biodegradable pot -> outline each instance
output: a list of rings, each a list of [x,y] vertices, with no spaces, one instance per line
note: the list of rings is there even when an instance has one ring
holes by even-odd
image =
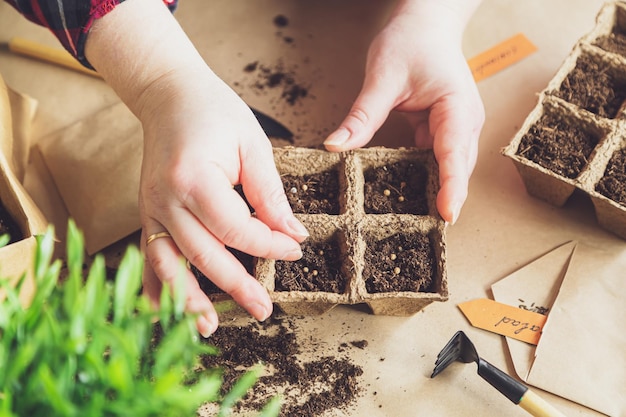
[[[268,291],[275,304],[288,315],[322,315],[337,305],[367,304],[373,314],[407,316],[416,313],[434,301],[448,300],[445,223],[438,214],[435,204],[438,187],[438,168],[431,150],[369,148],[340,153],[304,148],[274,148],[275,162],[284,184],[286,193],[296,215],[308,229],[310,236],[303,244],[303,258],[294,262],[255,258],[253,274]],[[370,250],[368,246],[377,244],[384,240],[394,253],[380,254],[378,249]],[[368,281],[375,279],[382,290],[368,291]],[[222,301],[226,298],[223,294],[209,294],[213,300]],[[401,247],[393,242],[395,238],[402,239]],[[380,259],[373,263],[372,252]]]
[[[432,151],[406,148],[395,149],[376,147],[336,153],[306,148],[274,148],[274,159],[288,199],[297,218],[306,226],[310,236],[302,245],[304,255],[299,261],[290,262],[252,257],[252,273],[268,291],[272,300],[283,312],[293,315],[320,315],[339,305],[367,304],[374,315],[410,316],[433,302],[448,300],[445,223],[436,210],[436,195],[439,189],[438,168]],[[229,296],[210,283],[196,268],[191,267],[202,288],[214,302],[223,303],[229,300]],[[244,313],[240,307],[233,306],[221,315],[234,316]]]
[[[588,195],[594,206],[597,219],[600,226],[626,239],[626,166],[623,162],[626,146],[626,47],[626,4],[617,1],[606,3],[597,16],[594,28],[579,40],[548,85],[539,95],[538,102],[508,146],[502,149],[502,154],[513,161],[529,194],[544,200],[555,206],[562,206],[577,188]]]

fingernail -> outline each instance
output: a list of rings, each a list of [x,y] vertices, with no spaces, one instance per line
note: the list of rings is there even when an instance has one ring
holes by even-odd
[[[343,144],[350,138],[350,133],[346,128],[340,128],[334,132],[324,141],[324,145],[329,145],[338,146]]]
[[[268,318],[271,313],[271,309],[269,309],[265,306],[259,303],[252,303],[247,306],[246,309],[253,317],[260,321],[264,321]]]
[[[205,316],[200,315],[197,320],[197,325],[199,333],[205,338],[209,338],[217,329],[217,324],[212,320]]]
[[[294,261],[299,259],[302,258],[303,254],[301,247],[298,245],[297,247],[290,250],[286,252],[284,256],[281,257],[281,260],[294,260]]]
[[[292,218],[287,221],[287,224],[292,234],[299,238],[300,242],[310,236],[306,228],[299,220],[295,218]]]
[[[461,205],[457,203],[452,206],[452,218],[450,222],[451,225],[454,225],[456,222],[460,214],[461,206]]]

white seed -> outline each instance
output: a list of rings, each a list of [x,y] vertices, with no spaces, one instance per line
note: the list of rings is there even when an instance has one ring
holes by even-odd
[[[317,270],[313,270],[312,273],[313,276],[317,276],[318,275],[318,271]]]
[[[307,191],[308,190],[308,186],[305,184],[303,184],[302,187],[301,187],[303,191]]]
[[[393,262],[394,259],[395,261],[397,257],[396,254],[392,254],[391,253],[390,258]]]
[[[399,202],[402,202],[406,199],[402,196],[399,196],[398,199]]]
[[[398,267],[395,267],[393,271],[395,275],[399,275],[401,271],[402,270]]]
[[[383,192],[383,193],[385,196],[389,196],[391,194],[390,191],[391,190],[385,189]]]
[[[292,187],[290,190],[290,193],[294,194],[297,193],[297,189],[296,187]]]
[[[308,267],[304,267],[303,270],[303,272],[308,273],[309,272],[309,268]]]
[[[324,255],[324,251],[320,249],[318,252],[319,255],[322,256]]]

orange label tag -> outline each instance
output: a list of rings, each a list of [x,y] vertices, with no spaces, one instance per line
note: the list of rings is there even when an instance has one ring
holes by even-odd
[[[459,304],[458,306],[473,326],[535,345],[537,345],[541,334],[542,329],[547,319],[547,316],[526,310],[504,304],[488,299],[477,299],[471,301]]]
[[[477,82],[494,74],[519,61],[537,50],[537,48],[521,33],[468,60],[468,64],[471,70],[475,80]]]

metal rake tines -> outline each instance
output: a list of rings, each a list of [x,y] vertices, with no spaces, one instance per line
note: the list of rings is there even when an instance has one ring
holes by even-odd
[[[476,362],[478,367],[478,374],[501,393],[514,403],[519,405],[534,416],[549,417],[564,417],[561,413],[532,392],[526,386],[483,359],[480,358],[475,347],[469,338],[461,331],[457,331],[440,352],[437,357],[434,369],[431,376],[433,378],[440,373],[453,362],[457,361],[465,363]]]
[[[461,331],[457,331],[440,352],[435,363],[435,367],[431,376],[433,378],[445,369],[451,363],[458,360],[464,363],[474,362],[478,363],[478,355],[473,345],[467,336]]]

